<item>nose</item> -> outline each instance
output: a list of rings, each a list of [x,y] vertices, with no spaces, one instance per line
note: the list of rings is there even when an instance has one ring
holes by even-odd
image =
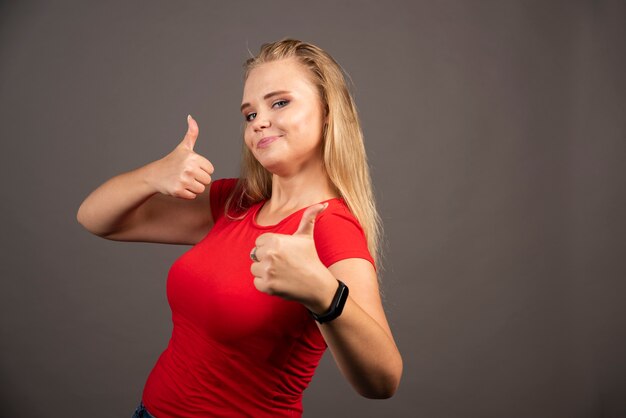
[[[253,121],[253,127],[255,131],[256,131],[270,127],[271,125],[269,118],[265,116],[265,114],[258,113]]]

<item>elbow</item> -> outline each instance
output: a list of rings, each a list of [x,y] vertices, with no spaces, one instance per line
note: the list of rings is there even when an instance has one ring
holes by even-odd
[[[78,223],[80,225],[85,229],[90,232],[93,232],[89,229],[88,224],[84,218],[83,211],[81,211],[82,206],[80,207],[76,215],[76,220]]]
[[[85,229],[89,232],[93,234],[95,234],[95,232],[89,227],[89,223],[85,218],[83,207],[82,204],[81,206],[78,210],[76,216],[76,221]]]
[[[400,383],[403,369],[402,360],[400,359],[397,365],[396,365],[383,376],[376,379],[376,381],[366,387],[361,387],[357,389],[358,393],[362,396],[369,399],[388,399],[393,397],[397,391]]]
[[[87,229],[85,223],[83,219],[82,210],[81,212],[82,205],[77,212],[76,216],[76,220],[83,228]]]
[[[377,399],[379,400],[392,398],[395,394],[398,388],[400,379],[387,382],[380,382],[375,387],[364,389],[359,390],[359,394],[364,397],[368,399]]]
[[[76,219],[78,223],[82,225],[82,207],[82,203],[78,210],[76,214]]]
[[[91,232],[89,219],[86,207],[85,206],[85,202],[83,202],[78,209],[76,215],[76,221],[84,228]]]
[[[364,397],[368,399],[379,400],[390,399],[395,393],[395,388],[389,388],[387,389],[379,390],[375,392],[361,392],[360,394]]]
[[[108,239],[111,239],[107,236],[110,234],[105,233],[94,228],[92,224],[89,220],[82,205],[81,205],[78,210],[76,214],[76,221],[86,230],[90,233],[96,236]]]

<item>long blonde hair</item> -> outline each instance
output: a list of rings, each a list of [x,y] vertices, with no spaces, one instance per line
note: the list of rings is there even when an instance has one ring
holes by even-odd
[[[322,148],[324,168],[334,186],[364,230],[369,250],[379,270],[381,253],[380,249],[381,223],[376,207],[358,113],[352,96],[348,89],[341,67],[330,55],[317,46],[294,39],[284,39],[276,42],[263,44],[258,55],[250,58],[244,63],[245,81],[253,68],[265,63],[295,57],[310,73],[312,82],[317,86],[322,104],[328,119],[322,136]],[[226,205],[226,214],[232,208],[243,212],[253,204],[271,198],[272,176],[256,159],[244,143],[242,157],[241,175],[234,192],[229,198]]]

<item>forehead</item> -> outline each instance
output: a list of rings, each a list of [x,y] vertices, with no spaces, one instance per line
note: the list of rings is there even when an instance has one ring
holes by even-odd
[[[316,88],[310,80],[310,76],[307,69],[294,58],[287,58],[262,64],[250,71],[244,85],[243,96],[243,102],[252,102],[261,98],[267,93],[274,91],[280,91],[285,90],[293,92],[297,94],[316,94]]]

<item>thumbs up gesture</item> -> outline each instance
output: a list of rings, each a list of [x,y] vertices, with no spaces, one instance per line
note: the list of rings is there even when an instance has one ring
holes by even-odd
[[[328,307],[337,287],[337,282],[318,257],[313,237],[315,221],[318,215],[327,207],[328,203],[312,205],[304,211],[301,221],[297,230],[293,235],[270,233],[262,234],[256,239],[254,248],[250,255],[253,260],[251,271],[254,277],[254,285],[259,291],[272,295],[276,295],[288,300],[294,300],[302,303],[310,310],[317,313],[323,313]]]
[[[196,122],[189,114],[187,118],[188,124],[188,129],[183,139],[171,153],[159,160],[153,163],[153,170],[149,180],[153,187],[159,192],[163,194],[185,199],[194,199],[199,194],[203,193],[210,182],[214,168],[209,160],[194,152],[194,147],[200,130]]]

